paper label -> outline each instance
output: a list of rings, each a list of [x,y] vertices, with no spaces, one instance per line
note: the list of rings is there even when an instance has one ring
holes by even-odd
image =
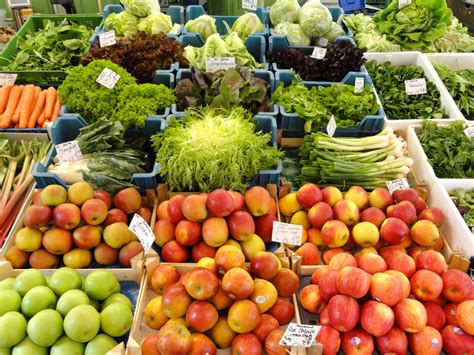
[[[332,115],[330,119],[326,128],[327,132],[327,134],[331,137],[333,137],[336,130],[337,126],[334,116]]]
[[[120,78],[120,75],[116,73],[108,68],[104,68],[104,69],[100,74],[96,80],[96,82],[97,82],[105,87],[110,88],[108,89],[113,89],[116,84]],[[99,104],[101,103],[96,103]]]
[[[70,162],[79,160],[83,158],[77,139],[72,141],[70,141],[63,143],[55,145],[55,147],[59,161],[62,163]]]
[[[361,343],[361,339],[357,337],[354,337],[350,339],[350,343],[355,346],[357,346]]]
[[[365,83],[364,78],[362,77],[358,77],[355,79],[354,92],[355,93],[361,93],[363,90]]]
[[[401,190],[405,190],[410,188],[410,186],[406,178],[400,178],[402,179],[398,179],[386,182],[387,188],[390,194],[393,194],[394,191]]]
[[[249,10],[256,10],[257,8],[257,0],[242,0],[242,8]]]
[[[409,95],[418,95],[425,94],[427,93],[426,82],[425,78],[421,78],[419,79],[405,80],[405,85],[406,93]]]
[[[400,9],[411,4],[412,2],[412,0],[399,0],[398,3]]]
[[[100,47],[105,47],[110,46],[116,44],[116,40],[115,31],[113,30],[111,31],[110,31],[102,33],[99,34],[99,41]]]
[[[453,331],[457,334],[459,335],[463,335],[464,333],[462,329],[458,327],[453,327]]]
[[[320,46],[325,47],[328,45],[328,39],[323,37],[321,37],[320,39],[319,37],[318,43]]]
[[[473,138],[474,136],[474,126],[469,126],[471,127],[466,128],[464,131],[467,137],[469,138]]]
[[[326,48],[319,47],[315,47],[311,55],[312,58],[318,59],[322,59],[325,57],[327,50]]]
[[[273,224],[272,237],[272,241],[286,244],[297,245],[301,245],[302,235],[303,231],[303,227],[300,225],[291,224],[274,221]]]
[[[129,226],[129,230],[130,230],[137,236],[141,243],[143,247],[146,253],[151,247],[155,239],[154,234],[152,230],[146,221],[138,214],[134,214]]]
[[[308,347],[312,346],[315,341],[315,339],[321,328],[321,326],[317,326],[309,325],[302,324],[290,323],[287,328],[281,339],[279,344],[285,346]]]
[[[220,70],[227,70],[233,68],[235,68],[236,64],[235,59],[234,57],[224,57],[222,58],[206,58],[206,72],[214,72]]]
[[[0,73],[0,86],[14,85],[16,81],[17,77],[17,74],[14,74]]]

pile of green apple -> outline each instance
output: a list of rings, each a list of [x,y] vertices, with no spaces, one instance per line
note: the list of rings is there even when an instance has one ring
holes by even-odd
[[[0,281],[0,354],[31,354],[40,355],[49,353],[54,355],[97,354],[104,354],[118,344],[115,338],[123,336],[130,330],[133,317],[131,301],[120,292],[120,283],[111,271],[103,269],[93,271],[84,278],[74,269],[64,267],[54,272],[49,278],[36,269],[25,270],[15,278],[8,278]]]
[[[135,213],[140,214],[150,225],[152,213],[137,190],[133,188],[127,188],[118,192],[114,197],[102,190],[95,190],[88,182],[79,182],[70,186],[68,190],[60,185],[50,185],[35,194],[32,205],[27,208],[22,218],[24,227],[15,234],[15,246],[7,250],[5,254],[6,259],[16,268],[24,268],[28,265],[33,268],[42,269],[55,268],[62,263],[69,268],[87,268],[94,260],[99,264],[108,266],[115,264],[118,260],[123,267],[130,267],[130,260],[144,250],[134,233],[128,229],[128,219]]]

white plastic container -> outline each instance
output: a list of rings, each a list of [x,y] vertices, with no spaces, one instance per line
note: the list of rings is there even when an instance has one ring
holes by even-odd
[[[433,119],[433,121],[440,122],[449,122],[449,119],[464,119],[457,107],[454,101],[447,91],[438,75],[436,71],[427,58],[420,52],[389,52],[387,53],[365,53],[364,56],[368,61],[373,60],[380,64],[390,61],[393,66],[410,65],[417,66],[422,68],[425,75],[426,79],[434,83],[440,95],[441,104],[447,115],[442,119]],[[420,123],[422,120],[418,119],[408,120],[396,120],[385,118],[386,125],[392,127],[396,130],[404,129],[411,125]]]

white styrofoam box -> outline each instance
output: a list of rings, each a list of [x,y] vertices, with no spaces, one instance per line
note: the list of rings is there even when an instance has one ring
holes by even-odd
[[[474,69],[474,53],[431,53],[426,55],[430,62],[434,62],[448,66],[451,70],[455,71],[467,69]],[[467,119],[462,113],[459,109],[458,109],[461,116],[465,119]]]
[[[405,65],[411,65],[421,67],[425,75],[426,79],[434,83],[440,94],[441,104],[446,113],[446,117],[442,119],[434,119],[434,121],[440,122],[444,122],[448,119],[464,119],[460,113],[456,104],[444,86],[436,71],[427,58],[420,52],[389,52],[385,53],[365,53],[364,56],[367,60],[376,60],[379,64],[390,61],[392,65],[398,66]],[[386,117],[385,118],[386,125],[392,127],[396,130],[404,129],[411,125],[420,123],[422,121],[418,119],[408,120],[391,120]]]

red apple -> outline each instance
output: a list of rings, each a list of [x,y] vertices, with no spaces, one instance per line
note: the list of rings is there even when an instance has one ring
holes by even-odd
[[[311,284],[304,287],[303,288],[300,293],[299,298],[301,305],[307,312],[312,313],[316,313],[321,306],[324,302],[320,292],[320,287],[317,285],[313,285]]]
[[[385,354],[389,353],[398,354],[406,354],[408,349],[408,340],[406,335],[404,331],[399,328],[395,326],[384,335],[380,337],[376,337],[376,346],[380,354]]]
[[[320,276],[317,284],[320,286],[320,292],[323,299],[327,302],[334,296],[338,294],[338,290],[336,286],[336,281],[338,277],[339,273],[339,271],[332,271],[330,270]]]
[[[425,251],[421,251],[415,258],[414,257],[417,270],[424,269],[430,270],[440,275],[442,275],[446,270],[446,261],[443,255],[437,251],[429,250]]]
[[[403,291],[401,282],[396,277],[386,273],[377,273],[372,275],[370,283],[370,293],[372,298],[389,306],[393,306],[401,300]]]
[[[356,328],[352,330],[347,332],[342,335],[342,348],[343,352],[347,355],[369,355],[373,354],[374,350],[374,344],[372,336],[365,331],[359,328]]]
[[[433,355],[437,355],[441,353],[443,346],[443,340],[438,330],[429,326],[425,326],[422,330],[418,332],[413,334],[409,334],[409,342],[410,348],[414,354]]]
[[[448,354],[474,354],[474,337],[467,334],[460,328],[452,325],[447,325],[441,332],[443,340],[443,347],[444,351]]]
[[[379,229],[382,223],[386,218],[386,216],[383,211],[379,208],[375,207],[370,207],[361,212],[360,221],[363,222],[365,221],[373,223]]]
[[[407,254],[406,250],[403,246],[399,245],[394,245],[392,246],[384,247],[379,250],[379,254],[386,262],[388,258],[397,253]]]
[[[256,327],[252,332],[255,336],[256,335],[259,340],[263,343],[268,335],[272,330],[280,328],[279,327],[279,323],[277,319],[271,315],[267,314],[262,314],[260,318],[260,321]]]
[[[191,351],[188,355],[200,355],[204,354],[209,355],[217,355],[217,350],[216,346],[210,338],[205,335],[201,333],[195,333],[191,335],[192,347]],[[141,355],[146,355],[145,353]]]
[[[429,220],[418,220],[411,228],[410,232],[410,236],[413,241],[420,245],[429,247],[435,244],[439,240],[440,236],[439,229],[434,223]]]
[[[234,207],[233,212],[240,211],[244,209],[244,199],[243,195],[239,192],[230,190],[229,193],[232,197],[233,199]]]
[[[392,195],[393,199],[397,202],[405,201],[409,201],[413,203],[418,200],[419,196],[417,191],[414,189],[411,188],[403,190],[398,190],[394,191]]]
[[[109,210],[107,214],[106,218],[103,224],[104,227],[113,224],[113,223],[122,222],[127,224],[128,222],[126,214],[121,210],[117,208],[112,208],[114,209]]]
[[[388,206],[393,204],[393,200],[392,197],[387,189],[383,188],[375,188],[369,195],[369,202],[371,207],[372,207],[378,208],[384,211]]]
[[[198,301],[191,302],[186,312],[186,325],[193,330],[197,332],[204,332],[212,328],[216,323],[218,319],[218,315],[217,311],[212,304],[205,301]]]
[[[316,285],[319,284],[319,281],[321,277],[325,274],[329,272],[329,268],[326,266],[323,266],[316,268],[311,277],[311,283]]]
[[[56,226],[63,229],[69,230],[73,229],[78,226],[81,220],[81,210],[76,205],[69,203],[64,203],[54,208],[52,215],[53,220]]]
[[[266,312],[271,315],[278,320],[279,324],[282,325],[288,324],[293,318],[295,314],[295,309],[292,303],[288,300],[284,298],[278,297],[277,302],[276,300],[275,304]]]
[[[188,249],[184,246],[173,240],[169,242],[164,245],[161,251],[161,256],[165,262],[184,262],[188,261],[189,257],[189,253]]]
[[[353,202],[349,200],[342,200],[337,202],[333,209],[335,219],[341,221],[348,226],[352,226],[358,223],[360,219],[360,214],[358,206]]]
[[[332,327],[328,325],[323,325],[317,335],[316,340],[323,345],[323,355],[337,355],[341,344],[341,338],[339,332]]]
[[[282,338],[286,330],[282,329],[273,329],[269,334],[265,340],[264,346],[265,350],[265,353],[269,355],[286,355],[290,350],[290,348],[286,346],[280,345],[281,338]]]
[[[474,336],[474,300],[467,300],[458,304],[456,312],[456,317],[460,326],[464,332],[470,335]]]
[[[214,216],[219,217],[225,217],[230,215],[234,210],[234,200],[232,195],[227,191],[223,189],[216,189],[209,194],[207,200],[206,204],[207,208]]]
[[[443,308],[443,313],[444,311],[446,319],[446,323],[449,325],[459,326],[459,323],[456,316],[457,314],[457,308],[458,304],[454,303],[448,303],[450,304],[446,304]]]
[[[185,198],[185,196],[181,195],[176,195],[172,197],[171,197],[167,206],[167,211],[170,222],[176,225],[180,220],[184,219],[184,215],[182,211],[182,203]]]
[[[425,220],[429,220],[434,223],[437,227],[441,227],[443,225],[445,216],[442,210],[438,208],[434,207],[435,208],[429,208],[425,209],[419,214],[418,219],[422,220],[427,219]]]
[[[208,257],[212,258],[214,257],[216,252],[216,248],[211,247],[207,245],[204,241],[202,241],[192,247],[191,254],[194,262],[198,262],[201,258]]]
[[[387,207],[387,217],[393,217],[398,218],[404,222],[408,225],[413,224],[417,219],[417,214],[415,206],[409,201],[402,201],[394,205]]]
[[[401,219],[393,217],[389,217],[382,223],[380,231],[380,235],[381,239],[385,242],[393,245],[401,243],[404,238],[410,234],[410,231],[405,223]]]
[[[318,202],[311,207],[308,212],[308,217],[307,215],[309,221],[312,226],[319,229],[323,227],[324,223],[330,220],[334,219],[334,215],[333,210],[330,205],[325,202]]]
[[[427,205],[425,201],[420,197],[418,197],[418,198],[415,202],[411,201],[415,207],[417,212],[417,214],[421,214],[421,212],[427,208]]]
[[[262,345],[260,341],[254,334],[250,333],[240,334],[235,337],[232,343],[231,347],[231,351],[233,355],[242,355],[246,354],[251,355],[259,355],[263,354],[263,350]]]
[[[299,279],[296,273],[288,268],[283,268],[278,271],[276,275],[271,281],[277,290],[279,297],[291,297],[298,290],[299,284]]]
[[[353,329],[357,324],[359,320],[360,309],[357,301],[353,298],[349,296],[343,295],[335,295],[330,301],[328,305],[329,324],[337,330],[343,332],[347,332]]]
[[[386,259],[387,265],[389,270],[394,270],[399,271],[406,275],[409,278],[415,273],[416,269],[415,261],[408,254],[398,253]]]
[[[318,247],[311,243],[307,242],[308,243],[305,243],[300,247],[296,250],[295,254],[301,257],[301,264],[304,265],[316,265],[320,264],[321,260],[321,255],[319,251]]]
[[[306,183],[298,190],[296,194],[296,198],[299,204],[305,208],[308,209],[317,203],[321,201],[323,197],[322,193],[320,189],[317,185],[310,183]]]
[[[257,252],[251,261],[250,266],[250,272],[254,275],[265,280],[269,280],[276,276],[279,270],[279,265],[278,260],[276,256],[270,252],[262,251]]]
[[[108,210],[110,210],[112,206],[112,202],[113,202],[111,195],[107,192],[103,190],[94,190],[94,198],[102,200],[106,205]]]
[[[219,287],[219,280],[214,272],[202,267],[196,267],[190,271],[184,283],[185,288],[189,295],[198,300],[205,300],[209,299],[215,295],[218,291]]]
[[[357,262],[355,258],[350,254],[346,252],[342,253],[340,253],[333,256],[329,262],[328,266],[329,270],[338,271],[345,267],[350,266],[356,267],[357,266]]]
[[[372,253],[366,253],[356,258],[358,267],[363,270],[372,275],[376,273],[383,272],[387,270],[387,265],[384,259],[380,255]]]
[[[329,309],[328,305],[323,305],[325,306],[322,306],[319,312],[319,323],[322,325],[329,325]]]
[[[232,213],[228,218],[227,222],[228,224],[230,233],[232,237],[238,241],[244,241],[250,238],[255,232],[255,225],[254,221],[252,217],[248,212],[242,211],[238,211]]]
[[[361,308],[360,319],[361,327],[370,334],[376,337],[384,336],[393,326],[394,322],[394,313],[390,307],[382,303],[374,301],[366,301]]]
[[[437,298],[441,294],[443,287],[443,281],[441,277],[437,274],[432,271],[428,270],[419,270],[411,277],[410,282],[412,287],[412,291],[415,296],[419,299],[423,301],[431,301]]]
[[[446,322],[446,319],[445,314],[442,308],[437,304],[433,302],[425,302],[424,304],[427,314],[427,325],[436,329],[440,332],[442,330]]]
[[[351,266],[347,266],[340,270],[336,280],[336,285],[337,289],[341,294],[348,295],[357,299],[365,296],[369,290],[371,285],[371,275],[364,271],[355,267]]]
[[[116,194],[114,198],[114,202],[115,206],[123,211],[127,214],[135,213],[142,205],[142,199],[139,192],[135,188],[129,187],[131,188],[126,188],[120,191]]]
[[[398,326],[404,331],[410,333],[415,333],[420,331],[426,326],[427,320],[427,314],[425,309],[422,303],[416,300],[407,298],[400,301],[394,308],[395,319]]]
[[[324,263],[327,265],[328,265],[331,259],[336,255],[340,253],[344,253],[346,251],[342,248],[332,248],[323,252],[322,258]]]
[[[443,295],[450,301],[455,303],[459,303],[464,301],[468,299],[471,294],[474,290],[472,282],[467,274],[459,270],[455,269],[449,269],[442,275],[443,285]]]
[[[51,208],[45,205],[30,205],[25,211],[22,218],[24,225],[29,228],[39,228],[44,227],[50,222],[52,217],[52,213]]]
[[[273,222],[278,220],[276,216],[271,214],[265,214],[265,215],[255,218],[255,234],[256,234],[266,243],[270,243],[272,240]]]

